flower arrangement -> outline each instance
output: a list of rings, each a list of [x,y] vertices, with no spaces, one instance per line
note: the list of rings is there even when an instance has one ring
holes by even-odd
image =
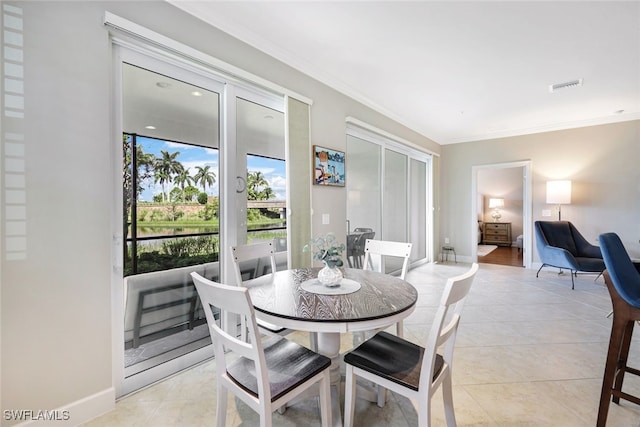
[[[337,243],[334,233],[329,233],[324,237],[317,237],[312,239],[303,249],[304,252],[313,251],[313,259],[324,262],[329,268],[340,267],[344,264],[341,255],[345,248],[345,244],[337,244]]]

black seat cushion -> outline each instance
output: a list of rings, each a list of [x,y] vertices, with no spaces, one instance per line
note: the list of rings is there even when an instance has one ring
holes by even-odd
[[[576,261],[579,267],[579,271],[590,272],[598,272],[598,273],[602,272],[605,268],[604,260],[600,258],[596,258],[576,257]]]
[[[329,366],[331,362],[329,358],[314,352],[282,337],[271,337],[263,341],[263,345],[271,391],[271,400],[274,401],[295,388],[301,383],[314,376]],[[227,373],[232,380],[246,391],[258,397],[258,391],[255,364],[251,359],[240,358],[227,366]]]
[[[355,349],[344,356],[344,362],[382,377],[416,391],[419,389],[420,373],[424,352],[424,348],[386,332],[380,332]],[[444,365],[444,361],[441,355],[436,354],[434,374],[432,380],[438,376]]]

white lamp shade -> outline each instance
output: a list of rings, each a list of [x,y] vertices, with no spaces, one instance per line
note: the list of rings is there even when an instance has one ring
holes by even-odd
[[[502,198],[490,198],[489,203],[489,208],[496,208],[503,207],[504,205],[504,199]]]
[[[571,204],[571,180],[558,180],[556,181],[547,181],[547,193],[546,202],[549,204]]]

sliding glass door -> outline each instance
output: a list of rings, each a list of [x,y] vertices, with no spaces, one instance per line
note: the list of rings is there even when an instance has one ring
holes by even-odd
[[[383,200],[382,231],[381,239],[390,241],[409,242],[408,235],[408,200],[409,196],[408,191],[408,156],[389,149],[384,149],[384,187]],[[395,258],[388,258],[385,263],[384,270],[390,272],[398,270],[402,267],[402,260]]]
[[[348,175],[347,186],[347,203],[348,233],[363,229],[370,229],[375,233],[374,237],[381,238],[382,221],[382,214],[381,210],[382,204],[382,151],[380,146],[357,137],[347,136],[346,166]]]
[[[428,251],[432,218],[429,214],[430,168],[430,155],[403,146],[380,135],[357,128],[348,128],[347,140],[346,166],[347,170],[347,225],[348,231],[347,242],[356,252],[363,249],[358,240],[362,232],[370,229],[375,239],[406,242],[413,243],[411,261],[416,262],[431,259]],[[401,269],[402,262],[394,259],[386,259],[383,271],[391,273]]]
[[[242,87],[186,63],[178,63],[118,47],[119,66],[116,72],[121,108],[121,138],[122,179],[119,190],[122,209],[122,244],[114,250],[122,256],[122,272],[114,310],[118,332],[113,344],[117,349],[114,359],[118,376],[117,395],[122,396],[213,356],[206,320],[189,274],[194,271],[210,279],[233,284],[229,246],[267,239],[285,243],[278,248],[286,269],[286,193],[284,121],[284,98],[255,88]]]

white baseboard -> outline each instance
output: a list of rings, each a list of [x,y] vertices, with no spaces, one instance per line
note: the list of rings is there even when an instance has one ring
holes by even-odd
[[[34,411],[20,415],[16,414],[15,419],[18,420],[21,415],[23,421],[16,427],[39,426],[37,427],[45,426],[66,427],[77,426],[82,424],[115,409],[115,389],[112,387],[105,390],[71,403],[55,410],[41,411]]]

